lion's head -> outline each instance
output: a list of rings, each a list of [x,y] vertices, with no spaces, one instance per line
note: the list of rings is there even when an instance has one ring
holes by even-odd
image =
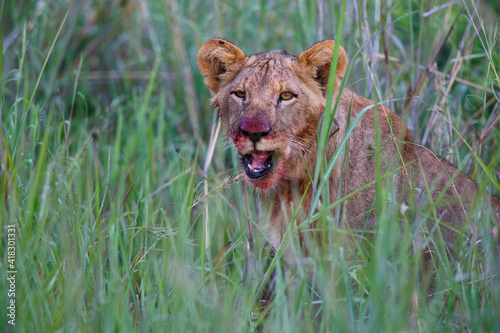
[[[315,145],[317,125],[325,106],[325,92],[329,75],[335,42],[328,40],[317,43],[297,57],[280,50],[245,56],[242,50],[230,42],[220,39],[210,39],[202,45],[197,58],[199,67],[213,96],[212,105],[218,108],[223,128],[236,147],[248,180],[259,190],[273,189],[282,177],[293,178],[305,172],[303,160],[305,155],[316,155]],[[344,50],[340,48],[335,80],[335,90],[346,70],[347,58]]]

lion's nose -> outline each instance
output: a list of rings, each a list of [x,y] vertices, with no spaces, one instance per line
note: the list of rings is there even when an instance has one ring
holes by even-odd
[[[255,144],[261,139],[269,135],[271,131],[270,128],[268,131],[264,132],[249,132],[244,130],[240,128],[241,133]]]

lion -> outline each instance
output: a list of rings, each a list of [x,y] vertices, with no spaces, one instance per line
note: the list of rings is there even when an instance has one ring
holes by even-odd
[[[329,196],[330,204],[349,194],[347,201],[331,210],[339,209],[346,228],[360,230],[374,228],[376,185],[365,186],[376,179],[375,136],[375,125],[378,124],[381,173],[393,188],[403,215],[408,207],[428,206],[432,216],[418,216],[413,220],[424,219],[431,230],[439,227],[443,239],[449,247],[454,245],[458,231],[472,232],[472,224],[469,216],[473,209],[479,209],[483,215],[490,213],[490,231],[496,231],[500,221],[500,200],[487,193],[479,203],[474,201],[480,188],[475,182],[450,163],[422,147],[414,144],[406,124],[392,111],[347,89],[339,89],[348,64],[346,52],[340,46],[335,74],[330,74],[335,41],[327,40],[316,43],[297,57],[278,50],[246,56],[240,48],[226,40],[214,38],[202,44],[197,57],[198,66],[212,95],[211,105],[218,110],[222,128],[234,145],[240,158],[245,179],[260,195],[264,210],[270,215],[269,236],[272,244],[278,249],[293,214],[292,207],[301,207],[297,224],[306,219],[310,211],[314,193],[311,174],[315,171],[318,152],[318,126],[325,111],[328,80],[334,80],[333,101],[339,100],[325,150],[327,160],[331,159],[350,125],[357,116],[362,116],[348,138],[344,163],[338,160],[329,176]]]

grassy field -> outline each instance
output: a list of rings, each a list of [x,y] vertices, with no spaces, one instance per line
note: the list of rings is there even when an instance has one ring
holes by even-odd
[[[321,213],[318,218],[328,226],[332,247],[315,249],[316,256],[308,265],[276,270],[275,299],[263,311],[257,301],[273,267],[286,267],[279,255],[274,257],[264,250],[266,239],[259,201],[239,177],[237,158],[222,134],[217,132],[216,112],[209,107],[209,93],[196,66],[196,53],[203,42],[210,37],[222,37],[240,45],[247,54],[280,48],[297,55],[316,41],[330,38],[341,42],[350,60],[345,86],[364,96],[382,101],[406,121],[415,141],[444,156],[493,194],[499,196],[500,160],[500,33],[498,29],[500,6],[493,0],[476,4],[471,1],[349,1],[343,13],[341,1],[262,1],[142,0],[78,1],[56,0],[15,2],[2,0],[1,67],[0,215],[3,221],[0,255],[0,331],[72,332],[113,331],[231,332],[250,331],[296,332],[337,331],[377,332],[500,331],[500,267],[493,254],[494,237],[489,235],[481,241],[483,250],[458,243],[456,261],[448,257],[439,238],[432,239],[440,265],[430,274],[422,271],[421,256],[412,252],[412,227],[395,228],[395,210],[384,188],[379,189],[378,225],[354,259],[345,254],[341,245],[349,232],[334,228],[336,217]],[[8,324],[9,286],[8,224],[16,229],[15,265],[15,326]],[[477,217],[479,228],[486,228],[489,221]],[[310,287],[316,288],[322,297],[313,297]],[[340,16],[344,18],[341,34],[338,28]]]

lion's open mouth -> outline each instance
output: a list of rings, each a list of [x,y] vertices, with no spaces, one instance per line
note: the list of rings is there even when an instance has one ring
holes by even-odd
[[[250,179],[256,179],[261,177],[269,173],[273,170],[274,166],[273,159],[273,153],[268,151],[262,151],[254,150],[247,154],[241,156],[241,160],[245,171],[247,175]]]

